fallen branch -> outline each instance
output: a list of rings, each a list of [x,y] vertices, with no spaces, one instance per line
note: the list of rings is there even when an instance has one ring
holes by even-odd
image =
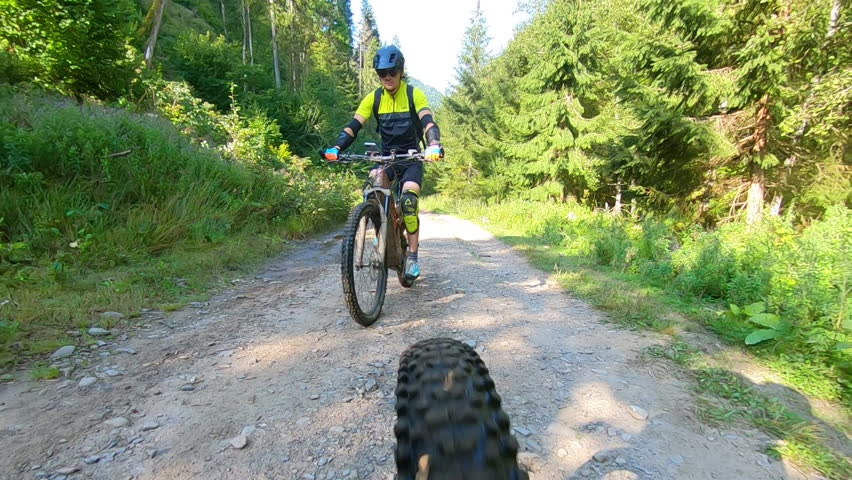
[[[108,155],[109,158],[113,158],[122,157],[129,155],[133,151],[131,150],[127,150],[125,151],[112,153]]]

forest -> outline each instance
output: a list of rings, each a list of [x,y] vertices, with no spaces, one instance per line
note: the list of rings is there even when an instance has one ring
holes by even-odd
[[[533,16],[502,53],[490,52],[487,20],[476,11],[467,30],[456,83],[445,99],[439,116],[447,133],[448,162],[438,173],[436,207],[494,224],[510,237],[528,238],[557,249],[570,268],[588,265],[624,276],[641,285],[655,286],[721,314],[703,320],[721,335],[764,352],[801,383],[812,386],[829,377],[835,385],[815,388],[831,398],[849,397],[852,350],[852,316],[848,302],[852,281],[852,153],[848,144],[852,125],[852,31],[847,6],[839,0],[595,0],[532,2]]]

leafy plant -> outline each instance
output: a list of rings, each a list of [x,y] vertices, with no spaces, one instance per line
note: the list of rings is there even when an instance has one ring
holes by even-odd
[[[137,17],[133,2],[126,0],[80,0],[72,2],[55,0],[16,0],[0,2],[0,49],[16,52],[15,62],[32,75],[30,81],[40,86],[75,95],[94,95],[104,98],[114,98],[124,93],[134,73],[135,56],[130,44],[130,33]]]
[[[16,321],[0,320],[0,343],[8,343],[14,341],[19,331],[20,323]]]
[[[791,329],[790,323],[784,320],[779,316],[772,313],[766,312],[766,306],[764,302],[756,302],[741,308],[735,304],[731,304],[729,310],[724,313],[733,319],[740,319],[764,328],[760,328],[752,331],[745,339],[745,344],[750,345],[754,345],[768,340],[780,338],[790,333]]]

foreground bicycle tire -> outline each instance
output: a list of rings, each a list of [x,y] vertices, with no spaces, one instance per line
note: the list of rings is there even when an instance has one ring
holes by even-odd
[[[448,338],[436,338],[419,342],[404,352],[401,358],[396,393],[397,421],[394,430],[397,441],[395,456],[398,480],[528,480],[528,474],[519,468],[517,461],[518,443],[510,431],[510,420],[501,407],[501,400],[482,360],[470,346]]]
[[[378,318],[382,310],[387,284],[387,266],[383,258],[378,260],[379,265],[375,272],[375,294],[371,302],[367,302],[363,291],[359,291],[359,285],[356,285],[356,275],[360,275],[358,255],[364,254],[358,249],[359,235],[359,229],[362,219],[372,222],[375,237],[377,238],[381,224],[381,215],[379,206],[372,202],[365,202],[354,208],[347,221],[341,252],[341,271],[344,296],[350,315],[361,325],[368,326],[374,323]],[[362,251],[366,247],[363,237],[360,242]]]

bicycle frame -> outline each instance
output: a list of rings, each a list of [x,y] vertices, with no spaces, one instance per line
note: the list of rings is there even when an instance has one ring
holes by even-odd
[[[384,258],[388,268],[398,271],[402,271],[405,258],[401,242],[401,233],[399,229],[400,218],[398,210],[398,195],[394,194],[394,187],[381,187],[385,166],[381,167],[379,174],[371,177],[369,185],[363,190],[364,202],[374,198],[380,209],[381,223],[379,234],[379,242],[378,249],[380,258]],[[387,228],[391,224],[391,231]],[[387,247],[390,242],[390,248]]]
[[[400,186],[398,180],[390,187],[383,187],[382,182],[386,169],[397,161],[415,160],[423,161],[423,154],[410,150],[408,154],[399,155],[394,152],[386,156],[382,156],[375,152],[370,152],[366,155],[342,154],[339,159],[345,162],[360,161],[367,161],[379,163],[379,173],[371,177],[363,192],[364,202],[374,198],[380,209],[381,221],[378,250],[379,257],[384,259],[388,268],[401,272],[404,268],[405,256],[403,249],[403,232],[401,215],[399,209],[399,194],[393,190],[399,190]]]

